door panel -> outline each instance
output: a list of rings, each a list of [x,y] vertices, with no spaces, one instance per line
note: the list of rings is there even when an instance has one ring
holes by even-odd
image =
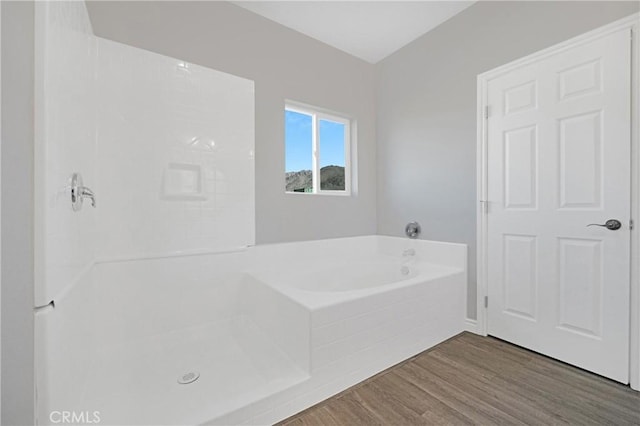
[[[630,249],[630,31],[623,30],[560,52],[497,77],[489,82],[487,96],[490,114],[487,121],[488,143],[488,268],[489,290],[488,328],[490,334],[622,382],[628,382],[629,281]],[[609,219],[619,219],[624,226],[616,231],[588,224],[602,224]]]
[[[589,208],[601,209],[602,175],[602,149],[601,132],[602,110],[559,119],[560,134],[559,139],[560,158],[559,162],[560,172],[559,187],[560,197],[560,209],[576,208],[580,209]]]
[[[536,96],[537,92],[536,81],[533,80],[510,88],[504,91],[504,110],[506,115],[533,109],[537,108],[537,98]]]
[[[503,245],[504,249],[504,312],[527,319],[536,320],[536,299],[538,282],[537,277],[537,260],[536,237],[529,235],[504,235]]]
[[[559,89],[559,100],[566,100],[573,97],[599,92],[602,90],[601,67],[600,60],[596,59],[585,63],[569,67],[569,68],[558,72]]]
[[[537,131],[536,125],[512,130],[505,133],[504,144],[505,160],[505,209],[535,209],[537,205]]]
[[[558,327],[570,332],[578,333],[592,337],[601,337],[602,323],[602,276],[603,270],[602,241],[568,238],[558,238],[559,250],[559,262]]]

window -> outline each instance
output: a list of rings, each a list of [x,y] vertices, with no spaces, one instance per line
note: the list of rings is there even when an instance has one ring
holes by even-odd
[[[310,108],[288,103],[285,108],[285,190],[289,193],[303,193],[349,195],[351,190],[350,156],[351,152],[350,133],[351,121],[345,118]]]

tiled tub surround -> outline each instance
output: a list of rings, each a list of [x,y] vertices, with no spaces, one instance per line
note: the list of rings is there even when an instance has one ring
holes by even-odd
[[[36,314],[38,417],[38,424],[47,424],[50,410],[99,411],[104,424],[266,424],[281,420],[458,333],[463,330],[466,249],[463,245],[377,236],[360,237],[259,246],[233,252],[130,261],[99,263],[51,309]],[[348,286],[362,287],[368,277],[407,266],[414,271],[405,278],[349,291]],[[328,287],[303,288],[318,275],[334,279]],[[178,377],[192,371],[200,372],[200,379],[188,385],[177,384]],[[409,260],[401,255],[408,248],[416,252]],[[339,279],[349,270],[349,280]]]

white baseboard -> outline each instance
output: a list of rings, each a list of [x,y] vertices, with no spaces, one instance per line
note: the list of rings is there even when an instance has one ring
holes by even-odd
[[[465,330],[472,333],[476,334],[480,334],[478,330],[477,321],[473,319],[467,318],[465,320]]]

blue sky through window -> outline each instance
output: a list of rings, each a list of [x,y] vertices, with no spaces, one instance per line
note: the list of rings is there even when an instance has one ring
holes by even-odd
[[[285,110],[285,171],[288,172],[312,169],[312,116],[292,111]]]
[[[285,110],[285,171],[288,172],[312,169],[312,116],[294,111]],[[319,120],[320,146],[320,167],[331,165],[345,166],[344,143],[344,124],[325,120]]]
[[[344,124],[325,120],[319,120],[320,146],[320,168],[330,165],[345,166],[344,143]]]

